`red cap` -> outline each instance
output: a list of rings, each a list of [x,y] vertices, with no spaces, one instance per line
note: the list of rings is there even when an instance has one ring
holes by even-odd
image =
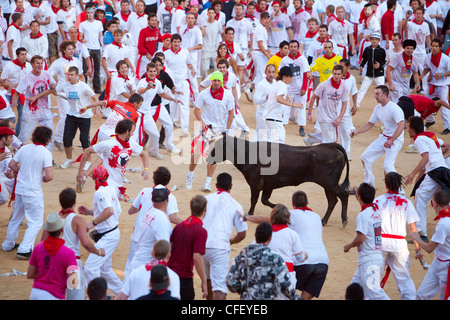
[[[6,135],[13,135],[16,133],[13,130],[7,127],[0,127],[0,134],[1,136]]]
[[[164,40],[168,38],[171,38],[171,34],[167,33],[162,36],[162,40]]]

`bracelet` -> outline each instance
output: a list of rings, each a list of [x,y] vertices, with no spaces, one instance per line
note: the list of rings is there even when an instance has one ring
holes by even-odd
[[[243,221],[247,221],[247,214],[244,214]]]
[[[308,113],[308,115],[312,115],[312,113]]]
[[[87,110],[87,107],[85,105],[84,109]]]
[[[149,170],[149,168],[144,168],[144,170]]]

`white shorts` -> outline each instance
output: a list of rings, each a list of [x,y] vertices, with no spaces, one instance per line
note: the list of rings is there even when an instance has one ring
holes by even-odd
[[[203,260],[205,265],[205,271],[207,278],[211,280],[212,290],[215,291],[219,291],[223,293],[228,294],[228,289],[226,283],[226,278],[228,274],[229,268],[230,252],[229,250],[208,248],[203,256]]]

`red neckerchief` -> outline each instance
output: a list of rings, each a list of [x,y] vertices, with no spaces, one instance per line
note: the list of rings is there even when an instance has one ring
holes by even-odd
[[[411,68],[412,64],[412,62],[413,56],[409,57],[406,55],[404,51],[403,50],[402,55],[406,68],[409,70]]]
[[[239,2],[245,6],[247,6],[248,5],[250,1],[248,0],[247,2],[241,1]]]
[[[331,57],[327,57],[326,55],[323,55],[324,58],[328,60],[334,59],[333,58],[337,55],[334,53],[333,52]]]
[[[224,88],[222,87],[215,91],[214,92],[211,85],[210,89],[210,93],[211,95],[214,99],[222,101],[224,94]]]
[[[442,51],[439,51],[438,54],[435,55],[431,54],[431,60],[432,64],[436,67],[439,67],[440,62],[442,55]]]
[[[370,203],[372,204],[365,204],[361,206],[361,211],[364,211],[366,208],[371,207],[372,207],[374,211],[378,210],[378,205],[374,203]]]
[[[26,61],[24,64],[20,64],[18,60],[19,59],[16,59],[12,61],[14,64],[22,68],[20,69],[23,70],[26,66]]]
[[[51,3],[51,7],[54,13],[57,14],[60,8],[56,7],[52,4]]]
[[[30,2],[30,4],[32,7],[39,8],[42,3],[43,2],[39,3],[39,5],[35,5],[34,3]]]
[[[221,188],[217,188],[217,194],[219,194],[223,192],[227,192],[227,193],[229,192]]]
[[[342,76],[342,79],[345,80],[349,79],[351,75],[350,72],[347,72],[347,74]]]
[[[115,41],[114,41],[110,44],[112,44],[118,47],[118,48],[122,48],[122,44],[119,44]]]
[[[283,58],[283,56],[279,53],[281,52],[277,52],[275,55],[278,57]]]
[[[128,19],[131,13],[131,11],[127,14],[126,14],[121,11],[120,13],[121,15],[122,20],[126,22],[127,22]]]
[[[261,10],[259,7],[260,6],[255,6],[255,10],[260,13],[267,11],[266,10],[262,11]]]
[[[42,145],[40,146],[46,147],[46,145],[41,143],[33,143],[37,146]]]
[[[138,17],[139,18],[143,17],[145,14],[145,10],[142,14],[138,14],[136,11],[136,14]]]
[[[156,79],[150,79],[147,75],[147,74],[144,76],[148,84],[150,82],[156,83]]]
[[[422,25],[424,21],[423,19],[422,22],[418,23],[420,22],[417,22],[415,18],[411,21],[414,23],[419,24],[417,25]]]
[[[310,14],[311,15],[312,15],[313,7],[309,8],[306,6],[305,5],[304,10]]]
[[[237,21],[241,21],[244,17],[243,15],[241,18],[234,17],[235,20]],[[240,3],[242,3],[241,1]]]
[[[177,6],[175,10],[175,11],[180,10],[184,11],[184,8],[180,7],[182,6]]]
[[[183,224],[185,228],[188,228],[197,224],[199,224],[201,227],[203,224],[203,223],[201,219],[195,216],[191,215],[190,217],[185,220],[184,220]]]
[[[253,17],[249,16],[246,12],[245,17],[246,17],[252,20],[253,22],[255,20],[255,16],[251,16]]]
[[[15,23],[12,23],[8,26],[14,26],[16,29],[21,30],[22,30],[21,27],[17,26]]]
[[[274,232],[276,232],[282,230],[289,227],[287,226],[289,225],[283,224],[272,224],[273,233]]]
[[[167,262],[163,260],[158,260],[153,258],[149,263],[145,264],[145,267],[147,271],[151,271],[152,267],[158,264],[161,264],[167,266]]]
[[[72,61],[73,60],[73,56],[72,58],[69,58],[64,55],[62,55],[62,58],[67,59],[65,60]]]
[[[295,11],[295,14],[298,14],[306,10],[304,9],[303,7]]]
[[[442,218],[446,217],[450,217],[450,208],[448,207],[444,209],[439,212],[438,215],[432,220],[436,221]]]
[[[231,44],[227,42],[229,41],[225,40],[224,42],[227,46],[230,53],[233,54],[234,52],[234,42],[231,43]]]
[[[35,36],[34,37],[32,33],[30,33],[30,39],[36,39],[41,37],[44,35],[40,32]]]
[[[329,39],[328,35],[327,38],[323,40],[322,39],[321,41],[319,36],[316,40],[322,44],[323,45],[325,41],[328,41]]]
[[[287,14],[287,8],[280,8],[280,11],[283,13]]]
[[[308,30],[305,36],[305,38],[311,38],[315,37],[319,30],[317,30],[313,33],[312,33]]]
[[[62,10],[66,12],[68,11],[68,8],[61,7],[60,10]]]
[[[336,21],[338,21],[343,27],[345,24],[345,19],[339,20],[336,16]]]
[[[215,17],[214,17],[216,21],[218,21],[220,17],[220,11],[217,13],[216,13]]]
[[[130,146],[129,142],[121,140],[118,136],[115,136],[115,137],[120,144],[121,144],[123,148],[130,148]]]
[[[165,7],[165,10],[169,12],[169,14],[172,14],[172,9],[175,7],[171,6],[169,9],[166,5]]]
[[[373,14],[368,17],[365,16],[364,11],[365,10],[362,10],[360,19],[359,20],[360,23],[364,23],[365,28],[368,28],[368,26],[373,16]]]
[[[341,85],[342,81],[339,81],[339,83],[336,83],[332,77],[330,77],[330,82],[333,87],[333,88],[338,89],[339,89],[340,85]]]
[[[130,80],[128,76],[124,76],[120,74],[118,74],[118,77],[124,79],[124,81],[126,81]]]
[[[4,148],[0,148],[0,154],[4,153],[6,149],[6,147],[2,147]]]
[[[23,10],[18,10],[18,8],[16,8],[14,12],[17,13],[15,12],[23,14],[25,13],[25,8],[21,9]]]
[[[186,29],[184,30],[183,35],[187,32],[191,30],[195,27],[195,23],[192,27],[190,27],[187,25],[186,24]]]
[[[433,3],[434,2],[437,0],[425,0],[426,4],[426,8],[429,8]]]
[[[302,55],[298,52],[296,56],[294,58],[289,52],[288,56],[293,60],[295,60],[301,56]]]
[[[49,235],[44,241],[44,247],[49,255],[53,256],[57,254],[58,250],[64,245],[65,241],[62,239],[58,237],[54,237]]]
[[[306,210],[311,211],[313,211],[311,209],[306,206],[302,207],[296,207],[293,209],[298,209],[304,211],[308,211]]]
[[[420,136],[425,136],[433,140],[435,143],[438,149],[440,149],[440,145],[438,140],[436,136],[433,132],[429,132],[425,131],[425,132],[420,133],[414,136],[414,141]]]
[[[172,47],[169,49],[177,55],[181,50],[181,46],[177,52],[174,51]]]
[[[76,213],[71,209],[61,209],[59,213],[61,213],[65,215],[65,214],[74,213]]]

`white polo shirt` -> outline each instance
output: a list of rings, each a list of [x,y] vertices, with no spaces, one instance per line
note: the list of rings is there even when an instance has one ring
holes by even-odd
[[[356,231],[361,233],[366,236],[366,240],[358,246],[358,264],[366,262],[371,260],[375,258],[382,258],[382,254],[381,247],[382,249],[381,226],[382,223],[381,218],[381,212],[378,210],[374,211],[372,207],[369,207],[359,213],[356,219]]]
[[[117,72],[116,65],[120,60],[124,60],[125,58],[129,58],[130,54],[130,51],[128,46],[123,44],[119,46],[113,42],[105,47],[102,52],[102,58],[105,58],[108,71],[113,72]]]
[[[437,147],[435,141],[428,137],[421,135],[416,138],[414,142],[415,147],[416,147],[419,154],[428,153],[428,161],[425,165],[425,173],[426,173],[439,167],[447,167],[442,151],[442,149]],[[438,144],[443,145],[444,141],[438,138]]]
[[[146,113],[151,111],[151,104],[156,95],[159,94],[164,93],[164,91],[162,87],[161,81],[157,79],[156,78],[154,82],[155,86],[149,89],[142,94],[141,94],[144,100],[144,101],[140,108],[139,107],[139,112]],[[148,78],[144,77],[138,83],[136,87],[136,91],[137,91],[142,88],[146,88],[148,85],[147,79]]]
[[[114,212],[108,219],[98,224],[94,228],[100,233],[105,232],[115,227],[119,224],[119,217],[122,211],[121,207],[120,202],[117,196],[116,188],[113,186],[107,185],[109,186],[100,186],[94,194],[93,206],[93,210],[94,220],[107,208],[112,208]]]
[[[404,121],[404,114],[402,110],[398,105],[391,101],[390,101],[383,107],[380,103],[375,107],[371,116],[369,120],[370,123],[375,124],[380,120],[383,124],[384,129],[382,133],[390,138],[394,133],[397,128],[397,126],[400,121]],[[399,138],[403,139],[404,133],[403,130]]]

